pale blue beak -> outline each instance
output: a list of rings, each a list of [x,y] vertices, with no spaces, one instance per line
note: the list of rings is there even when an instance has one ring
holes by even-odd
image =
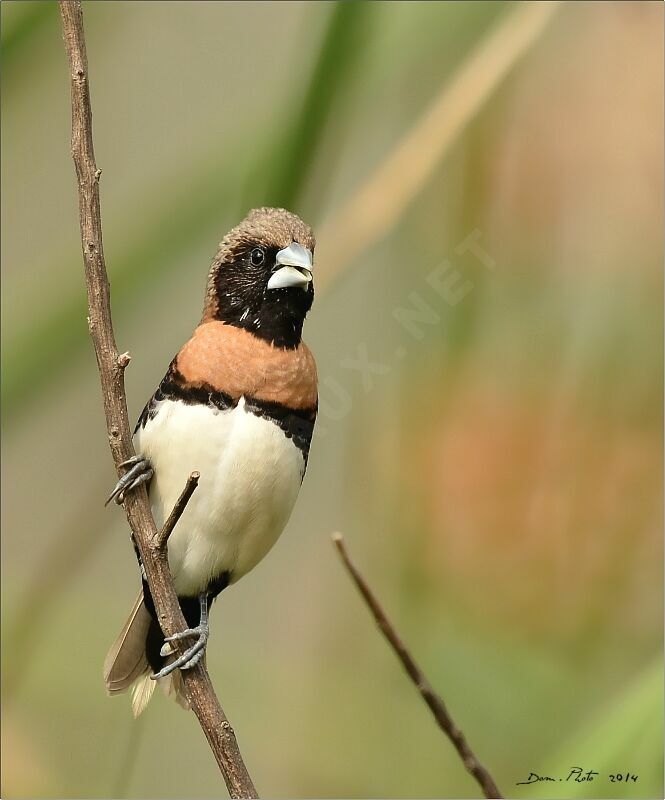
[[[278,252],[276,256],[276,268],[268,281],[267,288],[272,289],[296,287],[306,290],[312,279],[313,260],[311,251],[294,241],[292,244]]]

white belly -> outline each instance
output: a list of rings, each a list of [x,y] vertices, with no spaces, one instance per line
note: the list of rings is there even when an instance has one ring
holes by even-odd
[[[205,406],[166,400],[160,402],[156,414],[136,435],[136,449],[151,460],[155,473],[150,485],[150,498],[157,527],[161,526],[172,509],[192,471],[200,471],[199,484],[169,539],[169,560],[177,592],[181,595],[195,595],[224,571],[230,571],[232,581],[236,581],[254,567],[267,553],[277,540],[288,520],[299,491],[305,466],[301,452],[277,425],[246,410],[243,397],[234,409],[222,411]]]

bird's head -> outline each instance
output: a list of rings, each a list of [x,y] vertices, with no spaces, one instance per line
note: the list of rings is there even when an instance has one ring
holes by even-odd
[[[315,241],[311,228],[297,216],[283,209],[259,208],[251,211],[239,225],[232,229],[222,241],[210,271],[204,310],[204,320],[215,319],[247,330],[279,347],[297,347],[300,341],[304,319],[312,304],[314,293],[312,273]]]

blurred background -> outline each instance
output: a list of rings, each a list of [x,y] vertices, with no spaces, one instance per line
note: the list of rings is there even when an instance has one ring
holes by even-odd
[[[663,6],[658,3],[326,3],[100,2],[84,4],[106,252],[118,346],[134,356],[126,377],[130,416],[135,419],[199,317],[207,271],[219,239],[253,206],[282,204],[304,217],[317,231],[316,302],[305,332],[319,363],[321,412],[303,491],[287,530],[269,557],[214,606],[209,669],[259,792],[272,797],[475,797],[479,793],[377,631],[334,553],[329,534],[338,530],[474,749],[508,797],[662,797],[663,658],[662,432]],[[107,447],[97,371],[87,331],[74,173],[69,151],[70,119],[68,72],[55,2],[3,2],[2,11],[2,242],[3,286],[2,797],[213,797],[225,791],[196,719],[158,694],[138,723],[131,718],[129,699],[105,697],[101,663],[136,595],[139,578],[123,511],[102,504],[116,477]],[[532,772],[566,778],[572,766],[601,772],[594,782],[517,786]],[[610,783],[616,772],[637,774],[637,781]]]

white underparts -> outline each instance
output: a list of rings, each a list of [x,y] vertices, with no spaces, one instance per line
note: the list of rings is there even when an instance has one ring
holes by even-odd
[[[236,581],[254,567],[274,545],[287,522],[297,497],[305,467],[301,452],[276,424],[247,410],[243,397],[234,409],[220,410],[205,405],[166,400],[160,402],[154,415],[136,435],[136,450],[150,459],[155,473],[150,486],[150,497],[156,524],[160,526],[171,511],[192,471],[200,472],[199,484],[169,540],[169,560],[178,595],[195,595],[225,571],[231,572],[231,581]]]

